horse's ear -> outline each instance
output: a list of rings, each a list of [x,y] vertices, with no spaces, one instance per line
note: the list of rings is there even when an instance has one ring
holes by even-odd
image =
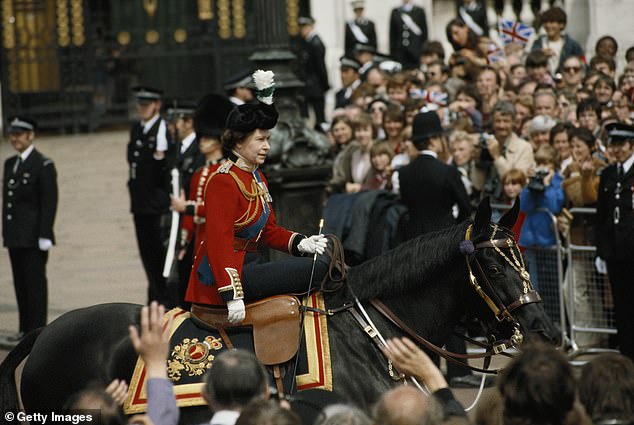
[[[490,200],[488,196],[482,200],[478,206],[475,217],[474,222],[474,234],[478,233],[484,229],[489,225],[491,218],[491,213]]]
[[[519,208],[520,204],[519,197],[517,197],[514,203],[512,208],[507,211],[500,219],[498,223],[502,226],[510,230],[514,225],[517,219],[519,212]]]

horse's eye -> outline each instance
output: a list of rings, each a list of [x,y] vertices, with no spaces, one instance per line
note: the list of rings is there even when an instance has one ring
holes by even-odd
[[[489,271],[494,275],[499,274],[503,271],[502,270],[499,266],[495,265],[491,265],[489,266],[488,267]]]

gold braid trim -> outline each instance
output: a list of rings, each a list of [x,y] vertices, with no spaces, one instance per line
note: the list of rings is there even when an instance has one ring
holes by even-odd
[[[241,230],[255,220],[260,210],[260,203],[258,198],[261,198],[268,193],[266,189],[259,186],[254,177],[251,181],[251,191],[249,191],[239,177],[232,171],[221,171],[220,168],[210,175],[205,185],[204,193],[206,193],[209,183],[214,176],[218,174],[229,174],[233,178],[242,194],[249,202],[247,209],[243,215],[234,222],[234,230]]]

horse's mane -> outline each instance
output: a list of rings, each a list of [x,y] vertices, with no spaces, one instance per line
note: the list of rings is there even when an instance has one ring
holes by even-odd
[[[459,243],[464,240],[466,229],[470,222],[464,222],[456,226],[420,236],[402,244],[383,255],[376,257],[350,269],[348,276],[348,281],[355,295],[361,300],[366,300],[386,295],[402,294],[410,290],[415,286],[432,279],[438,279],[443,268],[449,265],[450,261],[461,256],[459,249]]]

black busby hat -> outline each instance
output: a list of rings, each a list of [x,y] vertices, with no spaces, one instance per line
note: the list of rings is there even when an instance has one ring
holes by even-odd
[[[445,133],[438,116],[435,111],[429,111],[427,112],[418,113],[414,118],[412,126],[412,142],[415,146],[419,143],[427,140],[432,137],[441,135]]]
[[[351,68],[357,71],[361,68],[361,64],[359,62],[352,58],[346,56],[342,56],[340,59],[340,68]]]
[[[162,98],[163,92],[158,89],[146,86],[137,86],[132,88],[138,103],[148,103],[154,101],[160,100]]]
[[[253,88],[252,77],[252,70],[244,70],[234,74],[223,81],[223,89],[229,91],[240,87],[244,87]]]
[[[274,75],[272,71],[257,70],[253,74],[253,78],[256,88],[256,96],[259,101],[257,104],[245,104],[235,107],[227,117],[226,128],[232,130],[247,133],[251,132],[257,129],[271,129],[277,124],[278,116],[278,112],[273,104],[274,80]]]
[[[608,135],[608,144],[615,143],[634,142],[634,126],[623,123],[611,123],[607,124],[605,128]]]
[[[8,133],[20,133],[24,132],[35,131],[37,127],[37,124],[35,120],[22,116],[14,116],[9,118],[8,123],[9,121]]]
[[[223,133],[228,114],[233,110],[234,106],[227,97],[216,94],[206,94],[199,102],[194,113],[194,127],[197,137],[212,137],[219,138]]]

